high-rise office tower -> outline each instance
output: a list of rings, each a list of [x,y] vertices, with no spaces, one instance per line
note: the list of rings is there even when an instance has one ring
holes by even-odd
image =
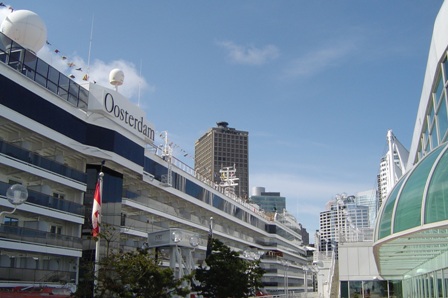
[[[235,176],[239,179],[235,181],[237,184],[234,191],[237,196],[244,198],[248,197],[249,178],[248,171],[249,167],[248,148],[248,132],[238,130],[228,127],[228,122],[218,122],[216,127],[212,128],[196,141],[195,146],[195,170],[204,177],[220,184],[222,173],[219,171],[226,168],[236,168]]]
[[[265,212],[270,213],[279,212],[279,213],[283,212],[286,208],[286,198],[281,196],[279,192],[266,192],[264,187],[253,187],[250,200],[261,207]]]

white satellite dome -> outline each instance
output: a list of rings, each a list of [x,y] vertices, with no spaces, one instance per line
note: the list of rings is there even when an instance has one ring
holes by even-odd
[[[109,76],[109,80],[110,84],[117,87],[122,85],[124,81],[124,73],[122,70],[118,69],[114,69],[110,72]]]
[[[41,49],[47,40],[47,30],[45,25],[41,18],[38,15],[31,11],[25,10],[16,10],[7,16],[0,25],[0,32],[1,32],[25,48],[34,52],[35,53]]]

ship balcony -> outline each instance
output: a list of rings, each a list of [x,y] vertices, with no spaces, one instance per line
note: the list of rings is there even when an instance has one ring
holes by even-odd
[[[52,196],[38,192],[28,189],[28,196],[27,203],[33,204],[42,207],[46,209],[53,209],[67,213],[71,213],[72,214],[83,217],[85,214],[85,207],[80,204],[66,200],[56,198]],[[11,185],[0,181],[0,194],[5,194],[7,190]]]
[[[53,283],[57,284],[74,283],[76,279],[76,272],[72,271],[48,270],[38,269],[16,268],[6,267],[0,266],[0,283],[14,283],[18,282],[37,283],[41,284],[44,283],[49,284]]]
[[[38,168],[42,169],[47,172],[50,172],[55,174],[77,182],[83,184],[87,184],[87,174],[45,157],[41,156],[23,148],[14,145],[6,142],[0,139],[0,161],[4,158],[20,162],[20,163],[28,165],[34,168]]]
[[[11,241],[32,244],[39,246],[49,246],[62,248],[69,249],[82,250],[82,242],[80,237],[76,237],[48,232],[35,229],[19,227],[17,226],[1,224],[0,227],[0,240],[7,241]]]

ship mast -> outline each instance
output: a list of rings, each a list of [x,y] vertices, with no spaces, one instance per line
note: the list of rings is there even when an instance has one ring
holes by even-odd
[[[220,170],[220,180],[221,178],[220,186],[224,188],[224,193],[227,195],[232,196],[230,195],[235,195],[235,186],[239,185],[236,181],[240,179],[236,177],[235,172],[236,174],[236,168],[234,164],[233,167],[225,167],[221,169]]]
[[[164,144],[162,152],[162,157],[167,163],[167,173],[166,175],[162,175],[162,184],[165,186],[172,186],[172,162],[171,164],[172,158],[172,150],[171,146],[168,141],[168,134],[167,130],[162,132],[164,140]]]

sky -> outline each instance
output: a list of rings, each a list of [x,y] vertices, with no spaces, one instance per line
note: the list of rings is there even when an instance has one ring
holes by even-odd
[[[400,142],[409,149],[422,87],[434,21],[443,0],[383,0],[371,1],[349,0],[298,0],[152,1],[81,0],[73,1],[47,0],[18,0],[4,3],[0,10],[0,21],[13,10],[28,9],[39,15],[46,25],[48,43],[37,55],[79,81],[86,72],[91,80],[108,87],[109,70],[120,67],[125,75],[124,83],[118,90],[145,111],[148,121],[153,123],[157,132],[167,131],[176,157],[194,167],[194,142],[220,121],[228,121],[229,127],[249,132],[249,187],[264,187],[269,192],[279,192],[286,198],[287,210],[308,230],[312,243],[314,231],[319,229],[319,213],[325,210],[326,203],[341,193],[351,194],[376,188],[380,159],[386,152],[386,134],[390,128]]]

